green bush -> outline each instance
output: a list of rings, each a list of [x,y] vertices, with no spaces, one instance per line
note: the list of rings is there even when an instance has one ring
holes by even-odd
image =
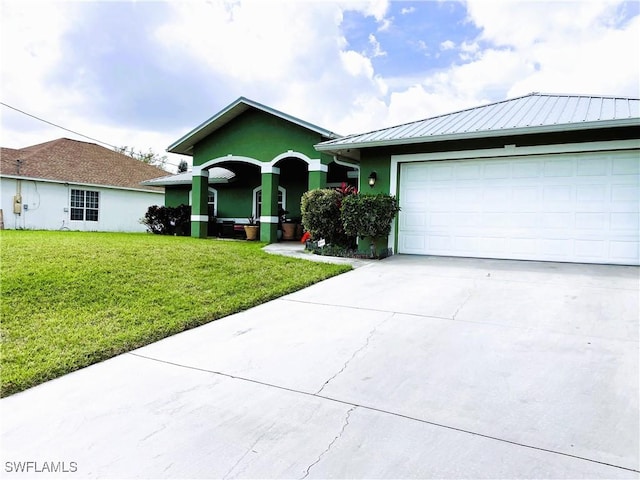
[[[170,207],[153,205],[149,207],[141,223],[147,226],[148,232],[156,234],[171,235],[189,235],[190,225],[191,206],[182,204],[177,207]]]
[[[394,196],[383,194],[358,194],[345,197],[342,202],[341,213],[341,219],[345,234],[362,238],[369,238],[373,240],[383,237],[387,237],[391,230],[391,225],[394,218],[400,209]]]
[[[343,194],[333,189],[325,188],[327,189],[317,189],[309,191],[303,194],[301,202],[302,223],[306,231],[309,232],[314,240],[325,239],[327,243],[332,244],[346,246],[352,245],[355,237],[345,235],[340,216],[340,205],[344,198]]]

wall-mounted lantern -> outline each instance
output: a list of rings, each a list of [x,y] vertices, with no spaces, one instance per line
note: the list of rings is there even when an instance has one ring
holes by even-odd
[[[375,184],[377,180],[377,174],[374,170],[369,176],[368,178],[368,182],[370,187],[374,187]]]

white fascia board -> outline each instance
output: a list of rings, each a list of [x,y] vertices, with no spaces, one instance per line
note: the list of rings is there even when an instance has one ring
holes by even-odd
[[[394,164],[408,162],[440,160],[451,160],[473,158],[488,158],[495,157],[541,155],[600,151],[617,150],[627,150],[640,149],[640,138],[630,140],[621,140],[563,144],[555,144],[519,147],[515,145],[506,145],[502,148],[478,149],[471,149],[467,150],[424,153],[405,154],[391,155],[392,176]]]
[[[77,186],[93,188],[99,188],[117,190],[140,192],[164,195],[164,191],[153,190],[114,186],[97,184],[83,183],[69,181],[46,179],[34,177],[30,177],[10,175],[0,174],[0,178],[5,178],[17,180],[21,180],[56,184]],[[158,186],[158,188],[165,188],[162,186]]]

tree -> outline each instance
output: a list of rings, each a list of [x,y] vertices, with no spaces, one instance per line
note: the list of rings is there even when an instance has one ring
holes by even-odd
[[[185,159],[181,160],[180,161],[178,167],[177,173],[180,173],[187,172],[188,168],[188,164]]]
[[[125,146],[113,148],[115,151],[141,161],[148,164],[156,166],[160,168],[165,169],[168,159],[166,155],[162,156],[156,153],[150,148],[149,148],[148,152],[137,151],[132,147]]]

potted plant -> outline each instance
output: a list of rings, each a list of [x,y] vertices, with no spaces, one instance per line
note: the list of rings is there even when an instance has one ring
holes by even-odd
[[[282,225],[283,235],[283,240],[295,240],[297,224],[293,220],[289,219],[285,219]]]
[[[283,225],[285,222],[286,216],[289,212],[281,207],[279,207],[278,212],[277,238],[279,242],[283,237]]]
[[[257,240],[259,232],[259,226],[258,226],[254,216],[250,216],[248,219],[248,224],[244,226],[247,241],[248,240]]]

